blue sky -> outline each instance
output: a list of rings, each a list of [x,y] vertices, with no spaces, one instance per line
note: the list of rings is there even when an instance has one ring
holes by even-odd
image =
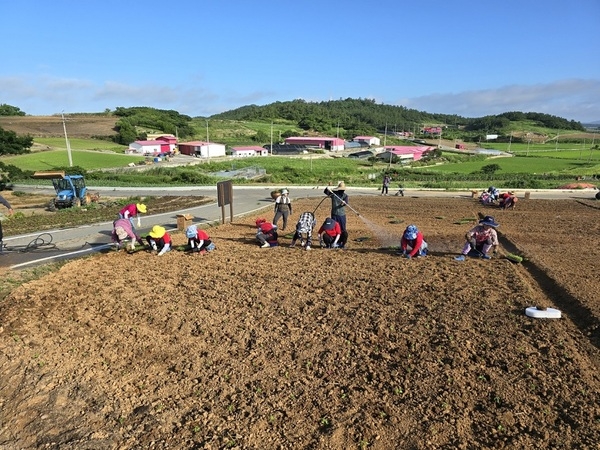
[[[118,107],[145,106],[173,110],[192,116],[207,116],[250,104],[262,105],[289,100],[323,101],[350,98],[369,98],[385,104],[400,105],[422,111],[476,117],[509,111],[542,112],[583,122],[600,121],[600,0],[557,1],[507,0],[500,2],[455,0],[431,0],[427,2],[328,0],[287,1],[207,0],[142,1],[126,0],[0,0],[3,41],[0,51],[0,102],[16,106],[30,115],[102,111]]]

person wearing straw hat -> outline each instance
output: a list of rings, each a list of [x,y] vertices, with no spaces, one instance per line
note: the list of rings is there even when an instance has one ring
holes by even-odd
[[[197,225],[191,225],[186,228],[186,236],[188,239],[188,247],[191,252],[203,255],[215,249],[215,244],[211,240],[209,236],[206,231],[197,227]]]
[[[141,227],[141,222],[140,213],[146,213],[147,209],[146,205],[141,203],[137,203],[133,204],[129,204],[120,210],[119,214],[119,218],[124,219],[128,219],[131,223],[132,227],[134,227],[133,218],[137,218],[137,227]]]
[[[339,181],[337,186],[333,190],[328,187],[325,188],[324,193],[330,197],[332,202],[331,213],[331,218],[338,223],[342,231],[345,235],[344,243],[340,248],[344,247],[347,237],[346,218],[345,206],[350,202],[348,196],[345,192],[346,186],[344,181]]]
[[[275,213],[272,224],[276,225],[280,218],[283,218],[282,230],[286,230],[288,218],[292,211],[292,206],[291,201],[289,197],[289,193],[288,189],[282,189],[280,193],[281,195],[277,197],[275,201],[274,212]]]
[[[166,252],[170,251],[172,242],[171,237],[164,227],[158,225],[154,225],[150,231],[146,239],[150,247],[152,252],[158,252],[158,256],[163,256]]]
[[[408,259],[415,257],[426,256],[428,252],[428,245],[424,239],[422,232],[414,225],[409,225],[405,230],[401,239],[401,251],[403,256]]]
[[[123,243],[126,239],[130,239],[130,243],[129,250],[134,251],[136,242],[142,242],[141,237],[136,234],[129,220],[125,219],[118,219],[113,222],[113,230],[111,236],[112,240],[116,245],[116,249],[119,251]]]
[[[480,220],[478,225],[468,231],[465,235],[466,242],[460,255],[454,258],[456,261],[464,261],[467,256],[476,257],[480,257],[484,259],[491,259],[488,253],[493,247],[493,253],[495,254],[499,245],[497,232],[496,229],[499,225],[492,216],[486,216],[481,220]]]

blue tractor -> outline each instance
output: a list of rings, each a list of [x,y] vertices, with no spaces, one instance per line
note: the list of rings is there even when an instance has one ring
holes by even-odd
[[[51,179],[54,188],[56,192],[56,197],[50,202],[49,207],[50,210],[82,206],[88,205],[90,199],[83,175],[67,175],[63,172],[36,172],[34,175],[35,178],[40,178]]]

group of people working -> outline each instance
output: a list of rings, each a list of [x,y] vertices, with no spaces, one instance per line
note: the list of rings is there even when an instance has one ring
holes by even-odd
[[[330,249],[345,248],[347,243],[346,214],[345,208],[349,201],[344,181],[340,181],[335,188],[326,187],[323,193],[331,199],[331,215],[326,218],[317,231],[320,247]],[[498,237],[496,229],[499,225],[492,216],[485,216],[479,223],[465,234],[465,243],[460,255],[454,258],[458,261],[463,261],[469,256],[490,259],[490,249],[495,255],[498,247]],[[280,196],[275,200],[274,217],[272,223],[262,218],[256,220],[256,240],[261,248],[268,248],[278,246],[278,220],[283,219],[282,231],[286,229],[288,219],[293,210],[288,189],[283,189]],[[141,222],[140,215],[147,212],[146,205],[137,203],[125,206],[119,213],[119,217],[113,224],[112,238],[119,250],[125,241],[130,240],[129,249],[134,251],[136,243],[145,244],[135,230],[134,218],[139,228]],[[428,252],[428,245],[422,233],[416,225],[410,224],[404,231],[401,238],[399,254],[408,259],[426,256]],[[297,222],[290,247],[294,248],[300,240],[300,246],[306,250],[311,250],[313,235],[317,222],[314,212],[306,211],[301,214]],[[194,253],[203,254],[215,249],[215,245],[206,231],[195,225],[189,225],[185,231],[188,240],[187,250]],[[146,237],[147,249],[161,256],[172,249],[172,240],[165,227],[154,225]],[[0,195],[0,202],[12,210],[7,202]],[[0,242],[2,237],[0,227]]]
[[[151,229],[146,237],[146,242],[136,233],[134,223],[137,222],[137,226],[141,227],[141,219],[140,214],[146,213],[147,209],[146,205],[139,203],[126,205],[119,213],[119,218],[113,222],[112,240],[115,244],[118,251],[128,239],[129,243],[128,249],[133,252],[137,243],[144,246],[153,253],[162,256],[173,248],[171,235],[162,225],[154,225]],[[186,250],[194,254],[203,255],[215,249],[215,245],[206,231],[193,224],[186,228],[185,233],[188,240]]]
[[[346,215],[345,208],[348,204],[349,199],[345,191],[346,186],[344,181],[340,181],[335,188],[326,187],[323,193],[331,199],[331,214],[325,220],[317,231],[320,246],[324,248],[346,248],[348,234],[346,227]],[[264,219],[257,219],[256,224],[257,228],[256,239],[261,248],[273,247],[278,245],[278,220],[283,218],[282,231],[286,229],[289,216],[293,211],[288,189],[283,189],[275,201],[273,222],[269,222]],[[301,214],[297,222],[290,247],[295,248],[298,241],[305,250],[312,250],[312,236],[317,224],[314,212],[306,211]]]
[[[497,206],[502,209],[514,209],[518,200],[517,196],[511,191],[501,193],[499,189],[494,186],[490,186],[489,188],[481,193],[479,200],[483,205],[488,206]]]

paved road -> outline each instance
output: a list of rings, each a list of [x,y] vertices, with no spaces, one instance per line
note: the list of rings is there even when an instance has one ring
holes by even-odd
[[[80,257],[99,251],[108,251],[112,246],[110,236],[112,229],[112,222],[103,222],[81,227],[66,229],[48,230],[42,233],[33,233],[16,236],[5,236],[6,251],[0,255],[0,266],[18,269],[55,261]],[[143,216],[140,231],[143,235],[155,224],[160,224],[171,230],[176,228],[176,214],[188,213],[194,216],[194,224],[220,223],[222,219],[222,209],[216,204],[216,187],[137,188],[111,188],[89,187],[91,192],[99,191],[106,196],[119,197],[163,195],[183,196],[182,195],[213,197],[215,201],[206,205],[168,213]],[[248,215],[273,205],[270,193],[275,187],[233,186],[233,217]],[[532,199],[594,199],[596,190],[575,190],[571,191],[553,190],[529,190]],[[405,197],[443,197],[466,198],[471,197],[471,191],[417,190],[404,190]],[[315,198],[315,208],[323,196],[324,186],[298,186],[290,187],[292,198]],[[379,188],[348,188],[349,196],[379,196]],[[53,194],[54,189],[17,185],[14,190]],[[225,219],[229,222],[230,208],[228,204],[225,208]],[[518,197],[523,198],[525,191],[517,191]],[[390,196],[397,192],[391,188]]]

